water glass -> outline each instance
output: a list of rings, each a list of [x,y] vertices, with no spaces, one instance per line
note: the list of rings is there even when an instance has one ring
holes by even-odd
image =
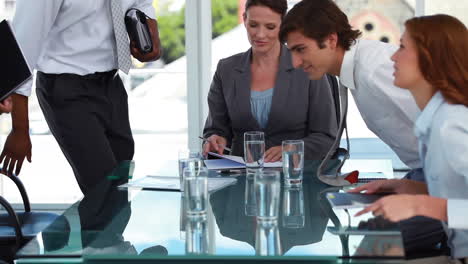
[[[184,198],[186,202],[186,211],[187,217],[197,217],[206,216],[208,197],[208,170],[203,167],[196,169],[191,169],[190,167],[186,167],[183,172],[185,185],[184,190]]]
[[[254,183],[255,178],[253,177],[246,177],[245,192],[245,215],[248,216],[255,216],[257,215],[256,206]]]
[[[285,187],[283,191],[283,196],[282,219],[282,223],[283,227],[288,228],[303,228],[305,223],[304,206],[304,198],[302,185],[297,187]]]
[[[303,179],[304,152],[304,140],[287,140],[282,142],[282,149],[283,171],[286,186],[297,186],[301,184]]]
[[[269,170],[259,172],[256,176],[254,185],[255,190],[257,214],[257,221],[272,222],[276,222],[278,218],[279,205],[280,193],[280,173],[277,171]]]
[[[206,217],[202,217],[204,218],[189,219],[186,224],[186,235],[185,239],[186,241],[185,246],[186,250],[186,254],[191,255],[204,255],[209,253],[209,242],[208,229],[208,225]]]
[[[201,158],[201,154],[198,152],[186,150],[180,150],[179,153],[178,159],[179,171],[180,185],[180,189],[183,194],[184,188],[184,176],[183,172],[186,167],[188,167],[195,170],[202,167],[203,163]]]
[[[282,255],[282,251],[281,247],[280,238],[277,222],[258,222],[256,231],[255,240],[255,250],[257,256],[278,256]]]
[[[265,146],[264,133],[259,131],[254,131],[250,132],[244,132],[244,158],[246,165],[247,170],[258,170],[263,168],[264,162]]]
[[[180,203],[180,215],[179,221],[180,237],[182,240],[185,239],[186,235],[185,233],[186,229],[187,222],[186,207],[186,202],[184,198],[186,196],[181,196]]]

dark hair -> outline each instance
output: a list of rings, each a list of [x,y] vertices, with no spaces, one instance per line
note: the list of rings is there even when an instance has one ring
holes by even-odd
[[[432,15],[412,18],[405,22],[406,29],[409,34],[410,38],[413,42],[418,56],[418,62],[419,68],[423,76],[436,90],[441,92],[444,97],[448,102],[456,104],[462,104],[468,107],[468,32],[466,27],[460,20],[448,15]]]
[[[246,5],[245,3],[244,19],[246,14],[246,13],[250,7],[257,6],[264,6],[269,8],[275,12],[281,15],[281,19],[283,19],[286,14],[288,8],[287,1],[285,0],[247,0]]]
[[[336,33],[338,37],[338,45],[347,51],[354,44],[356,40],[362,33],[358,30],[353,30],[346,16],[332,0],[302,0],[291,9],[285,17],[280,28],[280,38],[281,42],[285,42],[287,35],[292,32],[297,31],[309,38],[316,40],[320,46],[322,44],[326,37],[333,33]]]

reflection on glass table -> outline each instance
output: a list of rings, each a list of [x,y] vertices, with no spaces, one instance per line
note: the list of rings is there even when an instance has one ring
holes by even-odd
[[[355,225],[362,219],[351,219],[341,211],[332,210],[323,195],[330,188],[316,179],[315,174],[319,162],[305,161],[303,184],[297,189],[285,188],[284,182],[280,180],[277,220],[268,222],[257,221],[258,205],[253,207],[255,197],[254,178],[246,177],[245,173],[237,174],[237,183],[208,194],[208,205],[205,218],[184,218],[187,208],[183,208],[182,193],[172,192],[126,189],[116,188],[115,180],[102,183],[96,191],[75,204],[63,213],[63,217],[22,249],[18,254],[18,258],[80,258],[90,263],[106,260],[126,260],[130,263],[151,259],[160,261],[178,259],[205,258],[222,262],[232,260],[266,258],[317,261],[335,262],[342,258],[363,256],[370,257],[380,257],[386,255],[378,251],[363,250],[364,246],[376,242],[363,236],[342,237],[326,232],[327,226],[346,225],[350,219]],[[401,247],[401,237],[381,237],[379,242],[383,245],[390,243]],[[233,177],[228,175],[209,172],[209,177]]]

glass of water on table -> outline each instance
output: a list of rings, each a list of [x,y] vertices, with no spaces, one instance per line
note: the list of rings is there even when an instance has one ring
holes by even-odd
[[[304,154],[304,140],[287,140],[282,142],[282,153],[283,171],[285,183],[286,186],[298,186],[302,184],[303,178]]]
[[[253,131],[249,132],[244,132],[244,158],[246,166],[248,172],[252,172],[258,171],[262,169],[264,165],[265,143],[264,137],[264,133],[260,131]]]
[[[202,161],[200,152],[193,151],[187,150],[180,150],[178,156],[178,163],[179,169],[180,187],[182,193],[183,195],[184,187],[184,176],[183,172],[186,167],[190,168],[192,170],[197,170],[203,166],[203,162]]]

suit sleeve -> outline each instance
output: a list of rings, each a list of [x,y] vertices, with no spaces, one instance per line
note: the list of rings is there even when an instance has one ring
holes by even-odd
[[[228,111],[223,91],[221,75],[221,71],[222,61],[219,61],[218,65],[212,81],[208,95],[208,104],[209,110],[208,115],[203,132],[204,137],[206,138],[214,134],[225,137],[229,144],[229,146],[232,138],[232,131],[231,122]]]
[[[308,121],[308,134],[303,138],[305,145],[305,159],[312,160],[316,160],[323,159],[333,144],[337,134],[337,124],[335,108],[330,86],[325,76],[321,80],[313,81],[309,81],[309,98]]]

